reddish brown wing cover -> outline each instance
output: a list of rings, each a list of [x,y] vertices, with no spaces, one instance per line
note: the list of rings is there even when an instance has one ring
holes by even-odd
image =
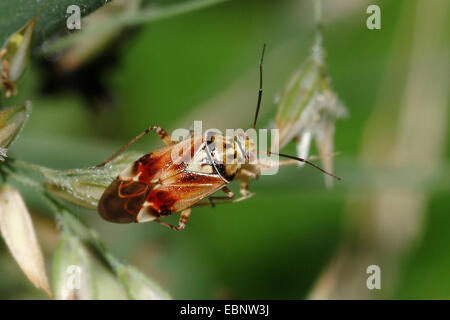
[[[131,183],[127,181],[122,181],[116,178],[110,185],[103,194],[98,205],[98,211],[101,217],[106,220],[117,223],[125,223],[136,222],[136,217],[146,199],[149,189],[149,185],[137,182]],[[130,191],[134,193],[126,193]]]
[[[146,183],[156,183],[177,174],[181,173],[188,166],[196,151],[201,147],[202,141],[202,137],[197,137],[199,138],[188,139],[174,145],[167,146],[147,154],[142,157],[133,164],[133,174],[139,175],[139,182]]]
[[[154,210],[161,215],[165,215],[181,211],[192,206],[197,202],[205,198],[223,187],[225,183],[221,178],[215,175],[211,175],[188,172],[182,172],[161,181],[161,183],[157,188],[153,188],[148,194],[147,201],[151,203]]]
[[[150,203],[149,209],[153,211],[155,216],[166,215],[180,211],[190,207],[197,202],[215,192],[226,184],[218,175],[186,172],[185,169],[202,143],[202,137],[191,139],[185,140],[177,144],[164,147],[143,156],[132,164],[131,173],[139,176],[138,181],[126,180],[119,176],[106,190],[99,201],[98,210],[102,218],[111,222],[122,223],[136,222],[136,218],[143,205],[146,201]]]

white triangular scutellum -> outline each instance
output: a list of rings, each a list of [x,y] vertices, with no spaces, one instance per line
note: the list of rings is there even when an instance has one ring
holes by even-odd
[[[40,246],[38,242],[30,215],[22,198],[19,192],[10,186],[6,185],[0,189],[0,231],[3,238],[12,255],[28,278],[37,288],[41,289],[47,293],[50,298],[52,295],[46,273],[44,261]]]

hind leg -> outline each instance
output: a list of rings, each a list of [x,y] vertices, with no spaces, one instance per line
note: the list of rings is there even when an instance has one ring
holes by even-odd
[[[154,221],[159,223],[174,230],[180,231],[184,229],[186,225],[191,213],[191,209],[189,208],[184,210],[183,210],[180,215],[178,226],[175,226],[159,219],[155,219]]]
[[[118,151],[105,161],[97,165],[96,167],[102,167],[114,159],[118,156],[129,147],[136,142],[149,133],[149,132],[154,131],[157,133],[162,142],[166,145],[170,145],[174,143],[171,139],[171,136],[165,130],[158,126],[152,126],[148,128],[143,132],[134,138],[125,145],[118,150]]]

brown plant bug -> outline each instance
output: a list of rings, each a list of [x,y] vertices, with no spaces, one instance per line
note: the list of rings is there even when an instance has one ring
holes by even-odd
[[[119,223],[143,222],[154,221],[175,230],[183,230],[188,220],[192,208],[207,205],[214,205],[215,200],[225,203],[239,202],[254,195],[249,190],[249,180],[258,178],[262,169],[276,165],[268,161],[257,160],[256,153],[256,144],[247,134],[242,134],[231,137],[220,134],[214,134],[205,139],[202,135],[195,135],[191,133],[190,137],[180,142],[173,142],[169,134],[159,126],[151,126],[124,146],[106,161],[97,166],[104,166],[131,145],[151,131],[155,131],[166,146],[146,154],[122,171],[104,192],[98,204],[98,211],[101,217],[108,221]],[[289,158],[292,160],[277,161],[276,166],[288,165],[300,161],[308,164],[337,179],[339,178],[304,159],[279,153],[266,152]],[[261,103],[262,93],[262,66],[265,48],[264,44],[259,66],[260,77],[257,105],[252,128],[255,128]],[[181,211],[178,227],[165,222],[159,218],[173,214]],[[240,180],[240,198],[235,198],[233,192],[226,186],[235,179]],[[227,196],[211,196],[221,189]]]

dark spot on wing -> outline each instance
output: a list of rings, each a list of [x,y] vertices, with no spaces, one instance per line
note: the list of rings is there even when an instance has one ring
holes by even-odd
[[[181,173],[180,177],[177,182],[178,182],[182,184],[187,183],[191,183],[198,182],[197,179],[198,181],[197,175],[193,173],[186,172],[182,174]]]
[[[147,154],[138,160],[139,163],[138,172],[141,173],[139,177],[139,181],[144,183],[147,182],[147,183],[160,171],[165,167],[165,158],[160,156],[154,157],[150,157],[151,154]]]
[[[148,153],[144,155],[139,159],[138,158],[138,162],[143,163],[145,163],[149,157],[150,157],[151,153]]]
[[[173,163],[172,165],[172,169],[178,172],[179,170],[184,168],[185,166],[186,168],[186,164],[183,162],[179,162],[181,163]]]
[[[170,192],[163,190],[155,190],[154,192],[150,192],[148,197],[147,200],[148,201],[153,203],[153,209],[159,213],[160,214],[164,214],[166,215],[172,213],[172,209],[174,204],[177,200],[170,194]]]

